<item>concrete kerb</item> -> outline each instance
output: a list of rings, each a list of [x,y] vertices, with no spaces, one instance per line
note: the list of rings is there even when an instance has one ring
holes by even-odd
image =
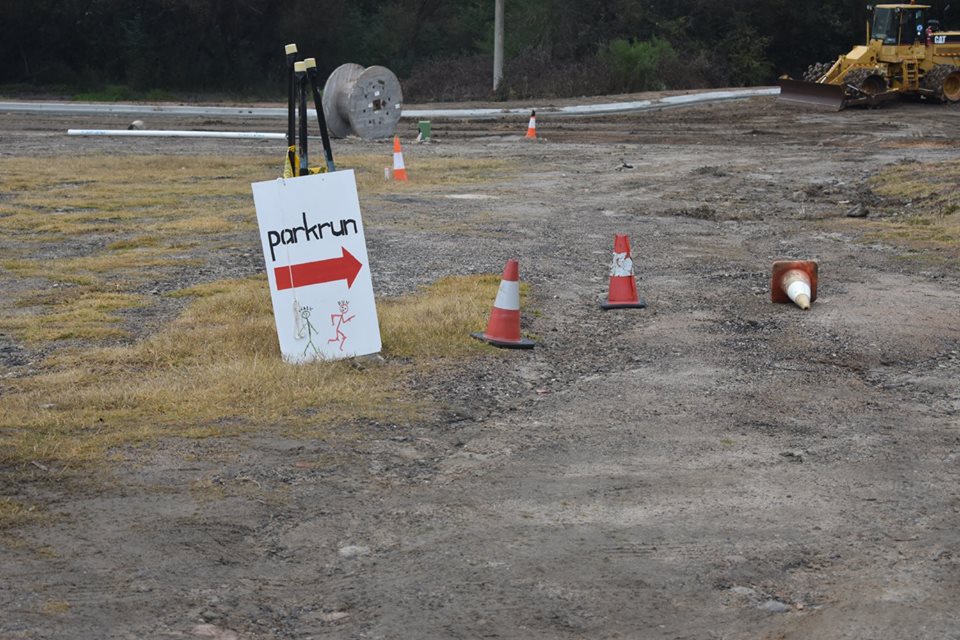
[[[0,103],[0,112],[41,113],[65,115],[165,115],[264,118],[286,118],[288,109],[282,107],[238,107],[178,105],[78,103],[52,102],[29,102],[9,101]],[[557,107],[535,107],[540,114],[550,117],[572,117],[595,116],[656,110],[710,103],[779,95],[780,87],[763,87],[739,90],[699,92],[665,97],[659,99]],[[516,108],[438,109],[404,109],[401,114],[402,119],[492,119],[519,116],[528,117],[532,107],[525,106]],[[310,117],[316,117],[315,111],[307,110]]]

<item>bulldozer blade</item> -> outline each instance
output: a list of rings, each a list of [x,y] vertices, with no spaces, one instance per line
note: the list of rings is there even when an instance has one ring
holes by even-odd
[[[780,100],[827,107],[837,111],[841,110],[846,106],[844,98],[844,86],[838,85],[801,81],[784,78],[780,80]]]

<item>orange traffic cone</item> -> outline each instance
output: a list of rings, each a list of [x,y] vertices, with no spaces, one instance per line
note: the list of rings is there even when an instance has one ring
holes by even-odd
[[[531,112],[527,132],[525,138],[528,139],[537,139],[536,129],[536,125],[535,110]]]
[[[613,258],[610,270],[609,293],[608,300],[600,303],[603,310],[623,308],[646,308],[645,300],[639,298],[633,269],[633,263],[630,253],[629,239],[627,235],[615,235]]]
[[[393,180],[407,181],[408,179],[400,143],[399,137],[395,135],[393,146]]]
[[[818,264],[813,261],[778,261],[774,263],[771,284],[771,300],[775,303],[787,303],[792,301],[803,310],[809,310],[811,303],[817,298]]]
[[[482,333],[472,333],[473,337],[499,347],[528,349],[534,347],[535,342],[521,337],[520,322],[519,266],[517,260],[509,259],[506,264],[496,298],[489,319],[486,331]]]

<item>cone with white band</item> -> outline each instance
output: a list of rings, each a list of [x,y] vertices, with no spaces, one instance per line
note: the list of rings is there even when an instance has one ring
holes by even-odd
[[[399,137],[395,135],[393,146],[393,180],[407,181],[408,179],[400,143]]]
[[[771,281],[771,300],[775,303],[787,303],[792,302],[804,310],[809,310],[812,302],[817,299],[818,264],[813,261],[778,261],[774,263]]]
[[[532,110],[528,125],[528,129],[525,138],[528,139],[537,139],[536,128],[536,124],[535,111]]]
[[[629,239],[627,235],[615,235],[613,257],[610,272],[609,291],[608,300],[600,303],[603,310],[625,308],[645,308],[647,303],[638,295],[630,249]]]
[[[522,338],[521,333],[519,266],[516,260],[510,259],[506,264],[496,298],[489,319],[486,331],[482,333],[472,333],[473,337],[498,347],[528,349],[534,347],[535,343],[528,339]]]

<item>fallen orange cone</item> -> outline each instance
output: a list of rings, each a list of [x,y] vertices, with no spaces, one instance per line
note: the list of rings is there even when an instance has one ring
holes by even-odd
[[[792,301],[803,310],[809,310],[812,302],[817,298],[818,264],[813,261],[778,261],[774,263],[771,284],[771,300],[775,303],[787,303]]]
[[[399,137],[395,135],[393,146],[393,180],[407,181],[408,179],[400,143]]]
[[[509,259],[506,264],[496,298],[489,319],[486,331],[482,333],[472,333],[473,337],[498,347],[530,349],[534,347],[535,342],[521,337],[520,322],[521,318],[520,313],[519,266],[517,260]]]
[[[607,301],[600,303],[603,310],[622,308],[646,308],[646,303],[638,295],[630,249],[629,239],[627,235],[616,235],[614,241],[613,258],[610,270],[609,293]]]
[[[536,125],[535,110],[531,112],[527,132],[525,136],[526,139],[537,139],[536,129]]]

